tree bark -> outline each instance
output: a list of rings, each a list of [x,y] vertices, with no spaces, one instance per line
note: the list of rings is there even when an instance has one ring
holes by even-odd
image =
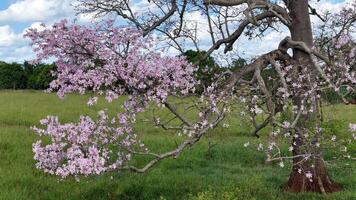
[[[288,181],[285,188],[286,191],[295,192],[312,192],[327,193],[340,191],[341,187],[333,182],[328,176],[321,152],[318,150],[312,153],[315,155],[307,161],[303,161],[303,158],[299,157],[294,158],[292,170]],[[308,0],[300,0],[296,1],[292,0],[287,0],[287,4],[292,21],[290,29],[292,40],[297,41],[302,41],[311,48],[313,45],[313,38],[308,7]],[[294,137],[292,147],[293,145],[293,156],[300,155],[306,149],[303,149],[304,141],[303,137],[309,127],[316,126],[318,122],[317,100],[314,99],[310,104],[303,106],[308,106],[307,109],[312,108],[316,109],[313,114],[302,115],[301,118],[296,127],[296,133],[297,137]],[[293,59],[296,64],[296,68],[294,71],[295,75],[298,76],[302,68],[308,67],[309,73],[314,74],[315,70],[311,67],[309,55],[299,50],[293,50]],[[301,105],[301,97],[295,97],[293,101],[295,105]],[[315,144],[320,138],[320,133],[315,133]],[[306,176],[306,173],[312,174],[311,178]]]

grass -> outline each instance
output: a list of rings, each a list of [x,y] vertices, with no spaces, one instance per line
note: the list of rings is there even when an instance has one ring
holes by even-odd
[[[251,138],[246,133],[250,127],[236,118],[228,118],[232,126],[228,129],[217,128],[210,134],[213,141],[217,144],[212,150],[211,156],[207,156],[208,140],[204,139],[197,145],[186,151],[176,160],[171,159],[165,160],[146,174],[137,174],[126,172],[112,173],[84,178],[79,182],[72,179],[60,180],[56,177],[45,174],[34,167],[35,162],[32,158],[31,145],[37,138],[29,127],[34,125],[38,125],[38,121],[48,115],[59,115],[61,122],[77,121],[80,114],[94,115],[99,110],[107,106],[110,110],[119,110],[118,102],[106,105],[102,100],[97,106],[89,107],[85,105],[87,96],[71,95],[63,101],[59,100],[54,94],[46,94],[35,91],[0,91],[0,200],[33,199],[130,199],[134,200],[145,199],[194,199],[205,200],[225,199],[258,200],[281,199],[297,200],[308,199],[349,200],[356,199],[356,162],[342,160],[338,165],[329,165],[329,172],[332,178],[344,187],[344,191],[325,196],[309,193],[296,194],[284,192],[280,189],[288,178],[290,165],[281,168],[273,164],[264,164],[264,154],[251,149],[242,147],[245,141],[258,142],[258,139]],[[327,121],[324,126],[328,132],[341,137],[346,133],[348,122],[356,122],[356,106],[337,105],[325,107],[324,111]],[[152,148],[158,150],[163,150],[173,146],[178,138],[146,125],[141,123],[135,129],[145,133],[144,141]],[[326,150],[326,156],[330,156],[332,151]],[[351,152],[355,153],[356,149],[352,146]]]

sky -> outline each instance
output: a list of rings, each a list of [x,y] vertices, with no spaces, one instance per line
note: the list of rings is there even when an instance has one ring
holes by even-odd
[[[29,44],[31,42],[23,38],[23,35],[29,27],[37,27],[42,23],[49,25],[64,18],[71,19],[77,18],[79,22],[86,23],[90,23],[91,17],[82,15],[76,16],[72,6],[73,0],[0,0],[0,60],[8,62],[22,62],[26,60],[30,60],[36,58]],[[250,56],[263,53],[273,49],[278,45],[278,41],[287,36],[287,32],[272,32],[264,37],[263,40],[256,40],[248,41],[247,38],[241,38],[237,43],[237,49],[242,56],[250,57]],[[328,10],[335,12],[348,3],[355,0],[322,0],[318,2],[314,2],[315,7],[323,11]],[[199,21],[199,15],[193,15],[192,19]],[[312,18],[313,23],[320,23],[317,18]],[[206,33],[202,33],[203,37]]]

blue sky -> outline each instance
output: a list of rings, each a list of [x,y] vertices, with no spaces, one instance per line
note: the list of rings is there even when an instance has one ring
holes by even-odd
[[[2,10],[6,9],[9,5],[15,2],[17,0],[2,0],[0,4],[0,9]]]
[[[29,23],[18,22],[0,21],[0,26],[9,25],[11,26],[13,30],[17,33],[21,33],[23,30],[24,29],[29,26]],[[1,0],[0,5],[0,9],[1,11],[6,10],[9,6],[17,1],[18,0]]]
[[[63,18],[75,18],[75,13],[70,5],[75,0],[0,0],[0,60],[10,62],[22,62],[25,60],[33,59],[34,55],[29,45],[29,41],[22,37],[23,33],[30,27],[37,27],[42,22],[49,25]],[[247,55],[261,53],[268,50],[273,47],[272,43],[279,40],[280,38],[286,36],[282,34],[275,35],[268,35],[264,40],[263,44],[258,41],[249,41],[242,39],[240,47],[245,48],[245,52]],[[322,0],[316,4],[317,8],[336,10],[346,3],[344,2],[346,1],[350,2],[355,0]],[[85,22],[89,22],[90,18],[86,16],[79,16],[79,21]],[[245,46],[245,42],[249,42],[251,43]],[[197,16],[197,20],[199,20],[199,16]],[[133,0],[136,2],[140,0]]]
[[[13,29],[17,32],[21,32],[22,30],[28,26],[28,23],[10,23],[7,21],[1,21],[0,24],[0,26],[8,25],[10,24]],[[16,0],[1,0],[0,5],[0,10],[6,10],[11,4],[16,2]]]

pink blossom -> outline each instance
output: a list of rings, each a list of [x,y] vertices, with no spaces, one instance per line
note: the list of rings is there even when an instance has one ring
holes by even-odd
[[[354,124],[350,123],[349,126],[349,130],[352,132],[356,132],[356,124]]]
[[[136,120],[136,113],[144,111],[151,101],[163,104],[170,94],[180,94],[185,95],[194,90],[196,82],[193,76],[193,68],[184,57],[174,57],[164,56],[156,52],[152,51],[153,39],[149,37],[143,38],[141,32],[135,28],[129,27],[115,28],[112,21],[95,24],[91,27],[74,24],[69,24],[65,19],[48,28],[44,26],[43,30],[31,29],[24,35],[32,40],[32,45],[37,55],[37,62],[51,57],[56,60],[57,70],[55,74],[57,78],[50,85],[50,91],[57,91],[59,98],[64,98],[65,94],[75,92],[82,94],[91,91],[98,95],[104,94],[106,100],[110,102],[116,99],[121,95],[130,95],[123,105],[124,111],[114,118],[110,118],[105,111],[99,111],[97,121],[87,116],[81,116],[78,123],[60,124],[58,117],[50,116],[40,121],[44,129],[33,127],[33,129],[40,137],[45,136],[51,139],[50,144],[45,144],[40,140],[33,144],[34,157],[37,162],[36,166],[46,172],[63,177],[83,175],[98,174],[114,169],[119,169],[126,164],[131,158],[130,150],[144,148],[143,144],[139,141],[132,127]],[[94,96],[88,100],[87,105],[94,105],[99,98]],[[205,127],[209,124],[205,120],[201,125]]]

